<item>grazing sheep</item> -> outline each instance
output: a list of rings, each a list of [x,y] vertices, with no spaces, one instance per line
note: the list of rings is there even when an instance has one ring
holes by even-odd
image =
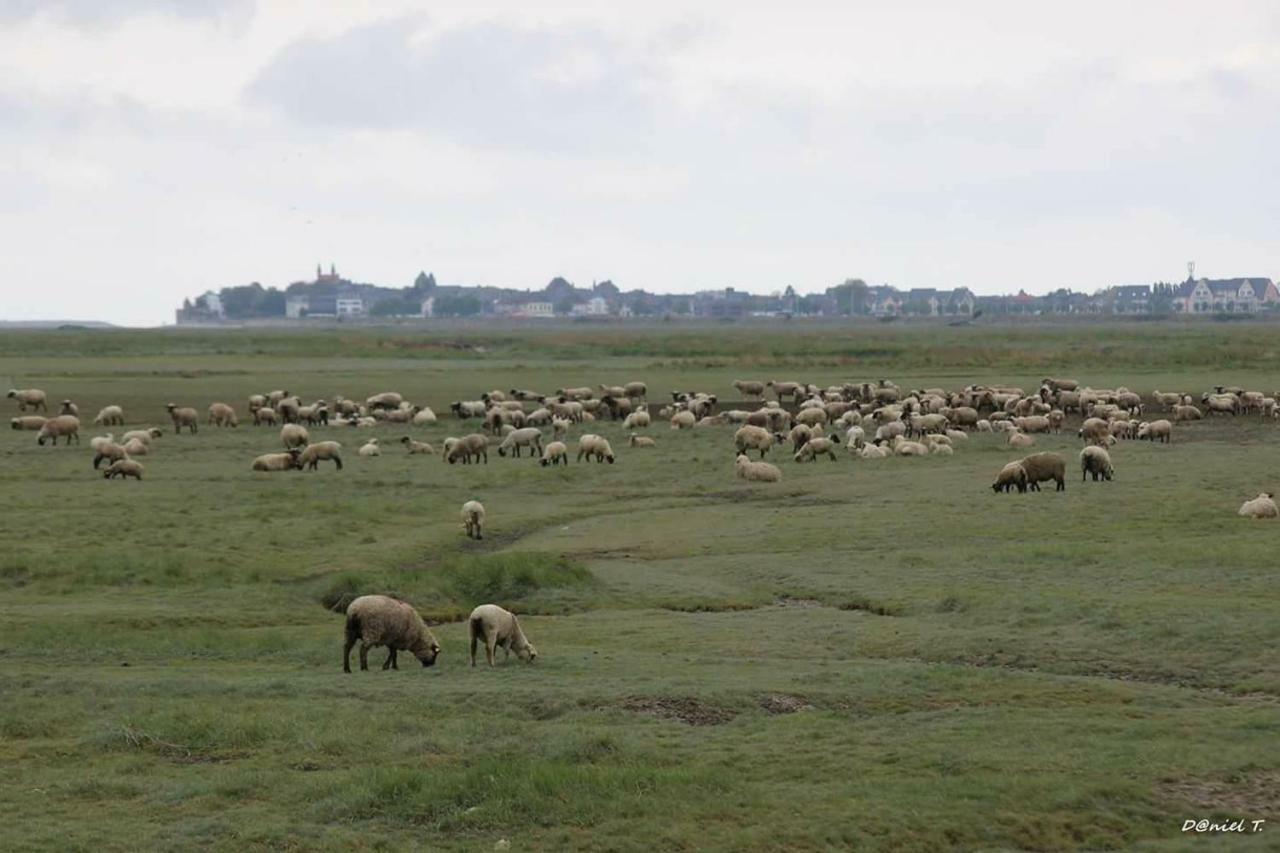
[[[763,397],[766,386],[765,382],[746,380],[734,380],[731,384],[745,399],[752,400],[757,400]]]
[[[238,419],[233,408],[225,403],[215,402],[208,407],[208,414],[207,423],[211,425],[215,425],[219,427],[238,427]]]
[[[173,422],[175,434],[180,434],[183,427],[187,427],[192,435],[198,431],[198,415],[195,409],[190,407],[180,407],[173,403],[167,403],[166,408]]]
[[[741,427],[735,432],[734,441],[737,454],[746,454],[753,449],[759,452],[761,460],[774,443],[774,436],[767,430],[758,426],[746,425]]]
[[[270,425],[274,426],[278,421],[278,417],[276,412],[273,408],[264,406],[257,409],[252,412],[253,421],[254,425]]]
[[[1245,502],[1238,511],[1238,515],[1245,517],[1258,518],[1275,518],[1280,516],[1280,511],[1273,499],[1273,493],[1259,493],[1256,498]]]
[[[670,420],[671,429],[677,430],[691,428],[697,423],[697,417],[692,411],[686,410],[682,410],[675,413]]]
[[[117,405],[108,405],[100,410],[94,420],[95,425],[109,426],[124,425],[124,416],[122,408]]]
[[[116,443],[107,435],[105,442],[100,438],[91,439],[91,445],[95,451],[95,456],[93,462],[93,468],[97,470],[101,461],[106,460],[110,462],[128,458],[128,454],[124,446]]]
[[[1019,461],[1009,463],[1002,467],[991,487],[996,492],[1007,492],[1012,488],[1016,487],[1019,492],[1024,493],[1028,490],[1027,477],[1027,471]]]
[[[820,455],[828,455],[832,461],[838,461],[834,450],[835,444],[831,437],[820,436],[809,439],[794,455],[794,461],[801,462],[811,460],[815,462]]]
[[[17,401],[20,412],[25,412],[29,406],[34,411],[48,411],[46,402],[47,397],[44,391],[37,389],[9,389],[6,396]]]
[[[598,463],[606,460],[610,465],[616,460],[608,440],[595,434],[585,434],[579,438],[577,460],[581,461],[585,455],[589,462],[593,456]]]
[[[412,420],[412,424],[416,426],[427,426],[437,424],[437,417],[433,411],[428,407],[423,407],[414,414]]]
[[[424,667],[432,666],[438,657],[440,646],[433,634],[414,608],[405,602],[384,595],[367,595],[356,598],[347,606],[346,615],[343,671],[350,674],[349,658],[351,649],[359,642],[360,669],[365,672],[368,668],[367,657],[369,648],[387,646],[389,653],[381,669],[397,669],[397,651],[405,650],[417,657]]]
[[[642,409],[633,412],[627,416],[622,425],[624,430],[630,430],[646,428],[650,426],[651,422],[649,411]]]
[[[299,460],[300,452],[297,448],[283,453],[272,453],[260,455],[253,460],[252,471],[275,472],[301,468]]]
[[[1078,432],[1078,436],[1088,444],[1104,445],[1110,443],[1111,435],[1109,422],[1097,417],[1090,417],[1083,421],[1082,425]]]
[[[104,478],[109,479],[119,478],[124,479],[131,477],[140,481],[145,469],[141,463],[126,457],[114,461],[104,472]]]
[[[281,438],[283,445],[286,449],[299,448],[305,447],[309,442],[309,434],[305,427],[298,424],[288,423],[281,428]]]
[[[470,464],[473,460],[482,461],[487,465],[487,457],[488,441],[487,437],[479,433],[471,433],[459,439],[445,451],[444,458],[451,464],[459,460],[466,464]]]
[[[358,450],[358,455],[365,457],[379,457],[381,454],[378,438],[370,438],[367,443],[361,446]]]
[[[1162,419],[1155,421],[1141,423],[1138,429],[1137,438],[1155,442],[1167,443],[1171,442],[1172,425],[1170,421]]]
[[[483,539],[482,531],[486,516],[485,508],[479,501],[469,500],[462,506],[461,517],[465,532],[468,537],[477,540]]]
[[[1015,429],[1009,432],[1007,443],[1009,447],[1020,448],[1026,448],[1034,446],[1035,442],[1034,438]]]
[[[66,415],[70,415],[78,417],[80,413],[77,405],[69,399],[65,399],[61,401],[59,414]]]
[[[1053,479],[1056,483],[1056,491],[1065,491],[1065,459],[1059,454],[1048,452],[1042,452],[1025,457],[1020,462],[1026,471],[1028,487],[1035,491],[1040,491],[1039,483]]]
[[[568,465],[568,459],[567,446],[562,442],[554,441],[547,444],[544,448],[540,463],[543,467],[560,464]]]
[[[307,445],[298,456],[299,467],[311,470],[317,470],[319,461],[327,460],[334,462],[336,469],[340,471],[343,467],[341,456],[341,446],[339,442],[333,441],[323,441]]]
[[[1090,474],[1094,481],[1102,480],[1111,481],[1113,474],[1113,465],[1109,454],[1106,449],[1091,444],[1082,450],[1079,457],[1082,471],[1082,483]]]
[[[1210,394],[1206,393],[1201,398],[1201,402],[1206,405],[1209,415],[1223,414],[1236,415],[1241,414],[1241,400],[1235,394],[1223,393]]]
[[[403,436],[400,441],[406,446],[409,455],[424,454],[432,454],[435,452],[433,447],[428,443],[418,441],[408,436]]]
[[[656,440],[651,437],[631,434],[629,438],[629,446],[636,448],[651,448],[656,447]]]
[[[508,450],[513,450],[514,458],[521,458],[521,448],[527,447],[541,454],[542,448],[542,436],[540,430],[534,426],[517,429],[506,435],[498,448],[498,455],[505,457]]]
[[[468,620],[471,666],[475,667],[478,642],[484,642],[487,664],[492,667],[497,646],[503,647],[507,657],[514,651],[520,660],[531,663],[537,659],[537,650],[525,635],[515,614],[493,604],[477,606],[471,613]]]
[[[287,389],[283,390],[277,390],[269,392],[265,395],[267,405],[274,407],[278,405],[282,401],[290,396],[290,392]]]
[[[251,414],[267,405],[267,400],[265,395],[259,394],[249,395],[247,402],[247,409]]]
[[[738,477],[749,481],[764,482],[780,482],[782,478],[782,471],[772,464],[761,461],[752,461],[743,453],[737,457],[735,463],[735,470]]]
[[[11,419],[11,428],[15,430],[26,430],[33,431],[42,429],[47,419],[43,416],[20,416]]]
[[[47,419],[41,426],[37,438],[37,443],[42,446],[50,439],[55,447],[59,437],[65,437],[69,446],[73,437],[78,445],[80,441],[78,432],[80,423],[78,418],[68,415],[60,415]]]
[[[1048,417],[1039,415],[1033,416],[1019,417],[1013,418],[1013,423],[1017,426],[1019,430],[1025,433],[1048,433],[1051,429],[1051,424]]]

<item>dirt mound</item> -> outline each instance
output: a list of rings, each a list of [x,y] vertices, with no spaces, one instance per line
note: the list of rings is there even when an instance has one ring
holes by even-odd
[[[759,705],[765,712],[771,715],[780,715],[812,710],[813,706],[803,697],[784,694],[766,694],[760,698]]]
[[[632,697],[622,702],[621,707],[627,711],[670,720],[676,720],[692,726],[717,725],[727,723],[736,716],[736,712],[726,708],[710,705],[692,697]]]

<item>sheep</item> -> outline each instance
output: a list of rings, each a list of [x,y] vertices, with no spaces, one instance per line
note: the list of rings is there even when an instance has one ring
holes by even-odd
[[[1016,487],[1019,492],[1023,493],[1027,492],[1027,471],[1020,462],[1014,461],[1003,466],[992,486],[994,492],[1007,492],[1012,488]]]
[[[942,409],[940,413],[944,415],[951,424],[957,428],[972,427],[976,429],[976,425],[978,420],[978,413],[975,408],[966,406],[948,407]]]
[[[103,473],[104,479],[113,479],[118,477],[124,479],[131,477],[140,481],[145,469],[142,464],[126,457],[115,460]]]
[[[566,436],[571,424],[569,420],[554,418],[551,422],[553,436],[558,437]]]
[[[1007,442],[1008,446],[1016,448],[1026,448],[1034,446],[1035,442],[1034,438],[1026,434],[1016,430],[1011,430],[1009,434]]]
[[[761,461],[752,462],[746,454],[741,454],[736,457],[735,466],[736,475],[743,480],[762,482],[780,482],[782,478],[781,470],[772,464]]]
[[[523,401],[536,401],[544,396],[535,391],[518,389],[511,389],[508,393],[513,399]]]
[[[247,404],[247,409],[251,414],[255,412],[259,409],[265,407],[267,404],[266,396],[261,394],[253,394],[248,397]]]
[[[857,452],[858,456],[865,459],[874,459],[887,458],[889,454],[888,450],[884,447],[873,443],[862,446]]]
[[[358,450],[358,455],[365,457],[379,457],[381,454],[378,438],[370,438],[367,443],[361,446]]]
[[[238,420],[235,412],[233,408],[225,403],[215,402],[208,407],[208,414],[207,423],[211,425],[215,425],[219,427],[238,427]]]
[[[1236,415],[1240,414],[1241,406],[1240,400],[1236,395],[1227,393],[1211,394],[1205,393],[1201,398],[1201,402],[1206,405],[1209,415],[1224,414]]]
[[[282,443],[286,450],[294,448],[304,448],[309,442],[309,434],[305,427],[298,424],[287,423],[282,427],[280,435]]]
[[[190,407],[180,407],[173,403],[167,403],[166,409],[173,422],[175,434],[180,434],[183,427],[187,427],[192,435],[198,431],[198,416],[196,410]]]
[[[793,401],[798,400],[803,389],[800,383],[789,381],[780,381],[770,380],[766,383],[766,387],[771,388],[779,401],[784,397],[791,397]]]
[[[828,419],[826,411],[821,408],[808,408],[800,410],[795,417],[795,422],[811,426],[823,425],[827,423]]]
[[[108,447],[114,444],[114,434],[110,433],[103,436],[96,436],[90,439],[89,446],[95,453],[99,453],[103,449]]]
[[[365,595],[357,598],[348,605],[346,612],[343,672],[351,673],[349,659],[351,650],[358,641],[360,645],[359,656],[361,671],[368,671],[367,655],[370,648],[385,645],[388,649],[388,655],[382,666],[382,670],[397,669],[397,652],[404,649],[418,658],[423,667],[431,667],[436,661],[441,647],[429,628],[415,609],[407,603],[385,595]]]
[[[629,437],[629,446],[635,448],[651,448],[656,447],[656,440],[651,437],[632,434]]]
[[[97,470],[101,461],[106,460],[113,462],[129,457],[125,447],[107,438],[106,442],[95,439],[90,442],[94,445],[95,455],[93,462],[93,468]]]
[[[565,388],[557,389],[555,396],[564,398],[567,400],[591,400],[594,396],[594,389],[584,386],[575,388]]]
[[[541,456],[540,463],[543,467],[560,464],[568,465],[568,458],[567,447],[563,442],[553,441],[546,445]]]
[[[1256,518],[1275,518],[1280,516],[1280,511],[1273,499],[1273,493],[1262,492],[1255,498],[1243,503],[1238,512],[1238,516]]]
[[[466,464],[470,464],[473,457],[487,464],[487,457],[488,439],[481,433],[472,433],[459,439],[445,451],[445,459],[451,464],[459,460]]]
[[[763,397],[766,386],[764,382],[748,380],[734,380],[731,384],[745,399],[752,400],[757,400]]]
[[[469,500],[461,507],[461,517],[465,532],[468,537],[477,540],[483,539],[482,530],[486,517],[486,510],[479,501]]]
[[[1077,435],[1087,443],[1103,445],[1109,443],[1110,436],[1110,427],[1108,422],[1097,417],[1089,417],[1083,423]]]
[[[136,437],[127,441],[123,446],[125,452],[129,457],[148,455],[150,452],[150,444],[142,441]]]
[[[846,449],[853,451],[862,447],[865,443],[865,433],[861,426],[850,426],[846,433]]]
[[[41,426],[37,438],[37,443],[43,447],[46,440],[51,440],[52,444],[56,446],[58,438],[65,436],[67,446],[71,443],[73,437],[78,445],[80,441],[78,432],[80,423],[78,418],[68,415],[59,415],[48,419]]]
[[[928,444],[931,455],[936,455],[949,456],[954,454],[954,451],[951,445],[937,442]]]
[[[614,464],[615,458],[608,440],[595,434],[585,434],[579,438],[577,460],[581,461],[585,455],[589,462],[594,455],[595,461],[599,462],[606,461],[610,464]]]
[[[299,468],[305,468],[313,471],[318,469],[318,462],[324,460],[333,461],[337,470],[341,470],[343,466],[341,455],[341,444],[335,441],[324,441],[310,444],[301,451],[298,458]]]
[[[609,397],[620,398],[625,396],[625,392],[622,386],[608,386],[600,383],[599,388],[601,392],[601,397],[604,398]]]
[[[529,447],[531,451],[535,450],[540,454],[542,450],[542,436],[540,430],[534,427],[526,427],[512,431],[506,436],[498,447],[498,455],[505,457],[508,450],[514,450],[514,458],[520,458],[522,448]]]
[[[270,425],[274,426],[278,420],[276,411],[270,407],[263,406],[253,411],[252,416],[254,425]]]
[[[265,395],[267,405],[274,407],[278,405],[282,401],[290,396],[289,390],[277,390],[269,392]]]
[[[497,647],[503,647],[507,658],[514,651],[522,662],[533,663],[538,655],[536,648],[526,637],[515,614],[510,612],[495,604],[484,604],[476,607],[469,616],[468,627],[471,666],[476,667],[476,655],[478,642],[484,642],[487,665],[493,666]]]
[[[475,417],[483,417],[487,410],[486,404],[482,401],[455,401],[450,404],[450,410],[455,413],[459,420],[463,420]]]
[[[432,454],[435,452],[433,447],[428,443],[418,441],[409,436],[404,436],[399,440],[406,446],[409,455],[424,454]]]
[[[976,424],[977,431],[982,432],[993,432],[993,426],[991,421],[986,419],[980,419]]]
[[[834,449],[835,445],[833,439],[823,436],[812,438],[801,447],[794,455],[794,461],[799,462],[810,460],[816,462],[818,456],[825,454],[829,456],[832,461],[838,461]]]
[[[123,434],[122,441],[126,443],[136,440],[150,444],[152,440],[160,437],[164,434],[161,429],[152,427],[144,430],[132,430]]]
[[[29,431],[40,430],[48,419],[42,416],[19,416],[11,419],[11,427],[15,430],[27,430]]]
[[[759,452],[761,460],[774,443],[774,436],[767,430],[758,426],[746,425],[741,427],[735,432],[734,439],[736,454],[746,454],[753,449]]]
[[[671,429],[676,430],[691,428],[695,425],[697,418],[694,413],[688,410],[682,410],[675,413],[670,420]]]
[[[622,425],[624,430],[630,430],[646,428],[650,426],[651,422],[651,417],[647,410],[642,409],[633,412],[625,418]]]
[[[908,440],[901,436],[894,439],[891,445],[894,453],[899,456],[925,456],[929,454],[929,449],[924,444]]]
[[[1013,421],[1020,431],[1027,433],[1048,433],[1051,428],[1050,420],[1046,417],[1037,415],[1038,416],[1018,417],[1014,418]]]
[[[1040,491],[1039,483],[1053,479],[1056,483],[1056,491],[1065,491],[1065,459],[1059,454],[1047,452],[1042,452],[1025,457],[1020,461],[1027,474],[1028,487],[1035,491]]]
[[[37,389],[9,389],[6,396],[17,401],[20,412],[25,412],[29,406],[33,411],[48,411],[46,401],[47,397],[44,391]]]
[[[967,442],[969,439],[969,434],[962,430],[947,429],[943,434],[954,442],[955,441]]]
[[[299,462],[300,451],[295,448],[282,453],[272,453],[260,455],[253,460],[252,471],[270,472],[283,471],[302,468]]]
[[[1072,379],[1064,379],[1046,378],[1042,384],[1047,386],[1054,391],[1075,391],[1079,386],[1079,381]]]
[[[307,423],[309,425],[328,425],[329,421],[329,412],[327,404],[323,401],[319,401],[309,406],[300,407],[297,411],[296,416],[298,421]]]
[[[412,424],[416,426],[427,426],[437,424],[437,417],[430,407],[422,407],[413,415]]]
[[[1109,453],[1102,447],[1091,445],[1084,448],[1079,455],[1082,473],[1082,483],[1090,474],[1095,482],[1101,477],[1103,480],[1110,481],[1113,475],[1113,466]]]
[[[1137,433],[1137,438],[1154,442],[1158,440],[1162,443],[1167,443],[1171,442],[1172,425],[1170,421],[1163,419],[1140,424]]]
[[[117,405],[109,405],[102,408],[96,416],[94,420],[94,425],[111,426],[124,425],[124,416],[122,408]]]
[[[395,392],[383,392],[367,398],[366,405],[370,410],[381,409],[385,410],[398,408],[403,401],[403,396]]]
[[[626,383],[623,387],[623,396],[632,400],[643,400],[647,398],[647,384],[642,381],[633,381]]]

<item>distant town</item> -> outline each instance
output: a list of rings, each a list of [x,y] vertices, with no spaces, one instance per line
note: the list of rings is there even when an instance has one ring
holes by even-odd
[[[1211,279],[1189,276],[1184,282],[1113,286],[1090,294],[1061,289],[1039,296],[1020,291],[1012,295],[978,296],[966,287],[901,289],[886,284],[871,285],[860,279],[849,279],[822,292],[800,295],[791,286],[770,294],[756,294],[730,287],[685,294],[651,293],[642,289],[623,290],[608,279],[580,287],[558,276],[540,290],[438,284],[433,273],[419,272],[410,286],[396,288],[345,279],[332,263],[327,272],[318,265],[313,280],[293,282],[283,289],[252,284],[224,288],[187,299],[175,315],[179,325],[225,324],[246,321],[357,321],[384,318],[583,318],[684,317],[709,318],[784,317],[940,317],[971,318],[983,315],[1237,315],[1279,310],[1280,292],[1269,277]]]

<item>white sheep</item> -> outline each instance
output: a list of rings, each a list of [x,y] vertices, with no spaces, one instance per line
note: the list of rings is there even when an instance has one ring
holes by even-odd
[[[540,463],[543,467],[560,464],[568,465],[568,459],[567,446],[562,442],[554,441],[547,444],[544,448]]]
[[[461,511],[461,517],[466,535],[471,539],[479,540],[483,538],[482,532],[486,516],[485,508],[479,501],[469,500],[463,504]]]
[[[358,450],[358,454],[363,457],[377,457],[381,455],[381,451],[378,438],[370,438],[367,443],[361,446]]]
[[[744,425],[735,432],[734,441],[737,454],[746,454],[751,450],[756,450],[762,460],[774,442],[774,437],[766,428],[750,425]]]
[[[761,461],[752,461],[744,454],[739,454],[735,462],[735,472],[738,477],[749,481],[766,482],[780,482],[782,478],[782,471],[772,464]]]
[[[37,438],[38,445],[43,446],[48,439],[56,446],[59,437],[65,437],[69,446],[73,437],[79,445],[79,429],[80,423],[78,418],[68,415],[59,415],[48,419],[41,425]]]
[[[632,433],[629,437],[629,446],[636,448],[651,448],[656,447],[656,440],[648,436],[639,436]]]
[[[1083,482],[1090,474],[1095,482],[1100,479],[1110,481],[1113,475],[1113,467],[1110,455],[1106,449],[1095,445],[1089,445],[1082,450],[1079,456]]]
[[[409,455],[424,454],[432,454],[435,452],[433,447],[428,443],[418,441],[409,436],[403,436],[400,441],[406,446]]]
[[[115,461],[104,470],[104,478],[109,479],[119,478],[124,479],[131,477],[140,481],[145,470],[142,464],[126,457]]]
[[[1016,448],[1028,448],[1034,446],[1035,440],[1033,437],[1015,429],[1009,432],[1007,444],[1011,447]]]
[[[835,444],[831,438],[823,436],[810,438],[794,455],[794,461],[801,462],[811,460],[815,462],[820,455],[828,455],[832,461],[838,461],[834,450]]]
[[[44,391],[37,389],[9,389],[6,396],[18,402],[19,411],[25,412],[29,406],[34,411],[48,411],[47,404],[47,396]]]
[[[646,428],[651,425],[651,418],[649,412],[644,409],[633,412],[625,418],[622,425],[624,430],[630,430]]]
[[[95,425],[111,426],[124,425],[124,414],[122,408],[117,405],[109,405],[102,408],[97,415],[94,420]]]
[[[1243,503],[1238,512],[1239,516],[1255,518],[1275,518],[1280,516],[1280,511],[1273,499],[1274,495],[1270,493],[1262,492],[1255,498]]]
[[[309,442],[309,434],[305,427],[298,424],[288,423],[281,428],[280,434],[283,445],[286,449],[301,448],[305,447]]]
[[[253,460],[252,470],[262,472],[273,472],[300,469],[299,456],[301,451],[295,448],[283,453],[272,453],[260,455]]]
[[[317,470],[319,461],[330,461],[334,462],[336,469],[340,471],[343,467],[341,456],[341,446],[339,442],[333,441],[323,441],[307,445],[301,452],[298,458],[299,467],[311,470]]]
[[[581,461],[585,455],[589,462],[593,456],[597,462],[606,461],[611,464],[616,460],[608,440],[596,434],[585,434],[579,438],[577,460]]]
[[[427,426],[436,424],[438,419],[434,412],[428,407],[423,407],[413,415],[412,422],[414,426]]]
[[[369,648],[385,645],[390,652],[381,669],[397,669],[397,650],[407,650],[421,661],[423,667],[432,666],[438,657],[440,646],[433,634],[414,608],[405,602],[384,595],[368,595],[358,597],[349,604],[346,612],[343,672],[350,673],[349,657],[351,649],[359,642],[360,670],[368,670],[367,656]]]
[[[484,642],[487,664],[492,667],[497,646],[503,647],[507,656],[514,651],[520,660],[530,663],[535,661],[539,653],[524,633],[515,614],[493,604],[477,606],[471,613],[468,620],[471,666],[476,667],[476,655],[478,643]]]
[[[540,430],[535,427],[525,427],[514,430],[506,435],[498,448],[498,455],[505,457],[508,450],[513,451],[514,458],[520,458],[522,448],[530,448],[531,453],[535,451],[541,454],[542,448],[542,436]]]
[[[675,413],[670,420],[670,425],[673,430],[678,430],[691,428],[696,424],[697,419],[693,412],[686,410],[682,410]]]

